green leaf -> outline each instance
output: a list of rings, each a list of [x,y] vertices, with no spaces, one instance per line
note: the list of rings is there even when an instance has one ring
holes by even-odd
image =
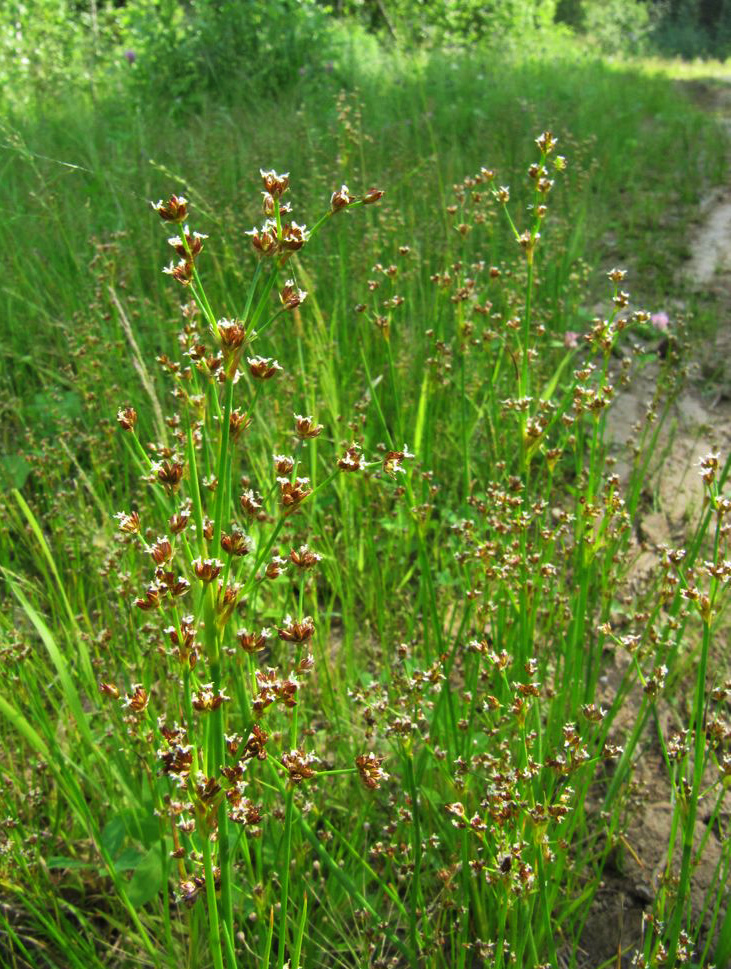
[[[101,833],[101,844],[113,858],[117,857],[121,849],[126,833],[126,826],[124,818],[122,814],[117,814],[106,823]]]
[[[0,457],[0,482],[6,487],[10,489],[19,489],[23,487],[31,471],[31,467],[28,461],[21,455],[8,455]]]
[[[131,904],[137,909],[151,901],[160,894],[164,887],[162,883],[163,873],[163,868],[161,850],[161,846],[159,843],[154,846],[143,856],[135,869],[134,874],[127,887],[127,896]]]
[[[142,860],[145,856],[143,851],[135,847],[129,847],[122,852],[114,861],[114,865],[117,872],[128,871],[136,871]]]

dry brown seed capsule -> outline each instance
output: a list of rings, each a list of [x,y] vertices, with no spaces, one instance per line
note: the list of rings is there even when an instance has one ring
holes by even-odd
[[[339,211],[345,208],[355,201],[355,197],[351,195],[346,185],[342,185],[340,189],[332,193],[330,202],[332,211],[335,212]]]
[[[278,243],[276,233],[276,224],[268,220],[261,229],[255,227],[245,233],[251,237],[252,245],[257,252],[262,255],[267,255],[275,252],[278,247]]]
[[[252,490],[248,489],[240,496],[240,506],[243,512],[250,518],[257,518],[262,507],[261,496],[255,494]]]
[[[243,798],[240,803],[236,804],[228,816],[233,823],[245,824],[250,826],[258,824],[262,820],[263,814],[261,808],[254,804],[247,798]],[[249,832],[249,836],[256,836],[257,830]]]
[[[232,351],[240,348],[244,343],[246,336],[246,328],[240,321],[234,320],[220,319],[217,325],[221,343],[224,350]]]
[[[180,534],[186,529],[190,519],[190,513],[187,509],[183,509],[178,512],[174,513],[169,520],[169,526],[173,534]]]
[[[117,420],[123,430],[128,431],[133,429],[137,422],[138,416],[135,408],[128,406],[127,407],[120,409],[117,414]]]
[[[265,749],[268,739],[268,734],[261,729],[258,725],[254,725],[244,748],[243,754],[240,759],[244,761],[255,758],[261,761],[266,760],[267,754]]]
[[[300,749],[296,749],[287,754],[282,755],[282,763],[289,773],[290,781],[294,784],[299,784],[304,780],[312,778],[315,772],[311,765],[317,762],[318,758],[312,753],[306,754]]]
[[[362,466],[362,455],[357,444],[352,444],[348,449],[343,457],[338,460],[338,468],[347,472],[355,472],[361,470]]]
[[[178,491],[183,476],[184,468],[181,462],[165,460],[152,465],[152,471],[157,479],[169,493],[174,493]]]
[[[294,460],[291,456],[281,455],[277,455],[273,455],[274,465],[278,475],[288,475],[294,470]]]
[[[289,310],[298,307],[306,299],[307,292],[297,288],[293,280],[287,280],[283,288],[280,293],[280,300],[284,307]]]
[[[312,550],[306,544],[297,549],[292,549],[290,553],[290,559],[294,565],[303,570],[315,567],[321,560],[321,556]]]
[[[274,198],[280,198],[287,191],[289,184],[289,173],[278,174],[273,170],[266,170],[260,169],[260,174],[262,179],[264,190]]]
[[[309,478],[297,478],[293,484],[289,479],[280,477],[276,479],[280,486],[280,498],[283,506],[288,509],[293,511],[310,495],[312,490],[309,486]]]
[[[135,605],[143,611],[149,611],[160,607],[160,588],[156,585],[149,585],[145,592],[145,596],[135,599]]]
[[[402,464],[405,459],[409,459],[415,457],[408,450],[405,444],[403,450],[399,451],[388,451],[383,462],[384,471],[391,475],[398,473],[405,473],[405,469]]]
[[[119,530],[127,534],[134,534],[139,532],[140,528],[140,518],[138,512],[132,511],[131,513],[119,512],[114,516],[118,520],[119,526]]]
[[[203,248],[203,241],[209,237],[198,232],[190,233],[187,225],[184,230],[183,236],[175,236],[168,239],[168,244],[172,246],[179,257],[186,262],[193,260],[200,254]]]
[[[265,572],[266,579],[274,580],[280,576],[285,570],[287,564],[287,560],[275,554],[267,565]]]
[[[202,712],[211,712],[217,709],[230,698],[220,691],[214,693],[212,683],[204,685],[196,692],[192,696],[192,704],[195,709]]]
[[[295,414],[295,433],[302,440],[314,438],[320,435],[323,429],[323,425],[318,425],[311,416],[304,416]]]
[[[292,620],[291,617],[286,617],[282,628],[278,628],[278,634],[280,639],[287,642],[302,643],[309,641],[315,633],[315,627],[313,619],[309,616],[299,621]]]
[[[187,200],[182,196],[177,196],[172,194],[166,203],[161,200],[156,203],[151,203],[152,208],[157,212],[163,221],[181,223],[187,218]]]
[[[199,580],[207,583],[212,581],[218,577],[223,567],[223,563],[217,559],[202,559],[199,557],[192,562],[195,574]]]
[[[231,534],[223,533],[221,537],[221,547],[228,555],[243,556],[249,553],[252,547],[250,539],[239,529],[234,527]]]
[[[258,634],[249,632],[247,629],[243,629],[238,632],[236,638],[241,649],[245,652],[251,654],[263,650],[271,634],[269,629],[263,628]]]
[[[367,789],[372,790],[377,789],[382,781],[387,780],[389,776],[382,768],[383,758],[371,753],[360,755],[354,760],[359,773],[361,780]]]
[[[158,538],[155,544],[151,546],[148,550],[153,560],[157,565],[161,565],[171,560],[173,552],[170,540],[165,536]]]
[[[291,223],[287,223],[282,226],[281,234],[280,247],[284,250],[290,252],[300,250],[306,242],[309,236],[306,226],[297,224],[293,220]]]
[[[231,412],[229,422],[230,432],[232,440],[235,441],[239,438],[240,434],[250,426],[252,422],[252,418],[247,414],[241,412],[239,407]]]
[[[279,365],[277,361],[270,358],[265,358],[258,356],[251,358],[246,358],[249,365],[251,375],[257,379],[267,380],[282,372],[283,368]]]
[[[374,204],[380,200],[385,195],[383,191],[376,188],[371,188],[363,197],[363,204],[367,205]]]
[[[120,690],[114,685],[109,683],[101,682],[99,684],[99,689],[102,694],[110,697],[113,699],[119,699],[120,695]]]
[[[149,697],[146,691],[141,684],[132,684],[132,693],[125,695],[124,706],[129,708],[135,712],[142,712],[147,706],[149,701]]]
[[[172,263],[163,269],[164,273],[170,275],[178,282],[185,286],[189,285],[193,279],[194,269],[194,265],[192,261],[183,259],[176,264]]]

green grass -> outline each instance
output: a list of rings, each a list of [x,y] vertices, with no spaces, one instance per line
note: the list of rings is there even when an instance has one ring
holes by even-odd
[[[2,622],[5,685],[0,696],[4,750],[0,962],[11,966],[375,966],[580,965],[583,926],[625,825],[633,761],[653,724],[666,681],[676,688],[689,652],[700,658],[690,690],[688,750],[667,759],[681,841],[678,889],[663,884],[653,905],[666,932],[647,930],[644,957],[655,965],[662,945],[673,958],[686,927],[702,963],[729,950],[728,919],[721,914],[729,849],[712,885],[702,925],[687,910],[698,805],[713,802],[700,770],[722,756],[702,710],[723,672],[708,668],[724,576],[701,567],[727,557],[723,515],[706,512],[680,566],[669,561],[637,601],[624,597],[631,536],[659,426],[648,421],[627,480],[612,479],[605,436],[605,407],[618,383],[616,348],[638,341],[652,352],[653,333],[637,306],[661,310],[678,290],[678,272],[700,195],[725,174],[720,133],[666,78],[642,69],[544,53],[514,61],[441,54],[407,58],[378,51],[345,52],[332,74],[306,78],[279,96],[184,115],[110,94],[75,110],[61,98],[43,117],[8,117],[3,124],[1,208],[9,244],[1,287],[3,471],[6,484],[0,562],[7,580]],[[259,168],[288,171],[296,221],[313,226],[343,182],[359,198],[374,184],[387,194],[378,205],[354,206],[333,219],[278,271],[269,259],[259,269],[246,231],[262,222]],[[269,735],[268,761],[246,760],[244,797],[262,810],[261,823],[229,820],[234,801],[196,787],[196,771],[230,788],[218,769],[237,762],[225,737],[248,739],[267,666],[298,681],[297,707],[267,706],[259,722]],[[211,355],[221,347],[217,319],[238,317],[260,332],[245,350],[240,381],[218,383],[197,366],[188,381],[161,371],[160,355],[192,365],[180,352],[202,341]],[[172,252],[149,201],[182,192],[191,202],[190,227],[209,235],[187,291],[161,272]],[[154,568],[149,552],[175,511],[190,507],[191,525],[173,543],[173,571],[191,581],[181,604],[166,598],[161,610],[141,611]],[[241,584],[233,617],[217,602],[216,585],[199,581],[197,556],[225,558],[220,535],[238,523],[255,547],[221,574]],[[547,197],[548,215],[539,227],[528,165],[541,160],[533,140],[547,128],[557,134],[568,165]],[[296,516],[282,513],[271,454],[292,454],[313,490]],[[632,656],[614,701],[604,712],[594,707],[607,649],[626,649]],[[682,378],[680,336],[672,336],[654,402],[661,425]],[[179,493],[145,481],[164,442],[188,468]],[[260,569],[307,542],[322,558],[311,571],[289,563],[281,577],[260,582]],[[645,689],[622,753],[611,729],[635,684]],[[268,297],[290,276],[309,294],[301,307],[274,317],[277,301]],[[390,776],[372,791],[360,783],[354,758],[372,752]],[[167,626],[182,640],[186,614],[195,617],[198,665],[182,662]],[[294,785],[285,758],[296,747],[317,755],[313,777]],[[246,367],[245,356],[277,357],[285,372],[258,386]],[[250,655],[237,646],[237,630],[278,629],[263,652]],[[165,754],[191,746],[191,779],[178,786]],[[287,642],[287,617],[313,618],[311,643]],[[212,713],[193,712],[208,682],[231,698]],[[291,414],[313,415],[323,434],[297,443]],[[353,441],[363,450],[361,473],[340,472],[336,463]],[[121,537],[114,513],[138,510],[141,536]],[[252,424],[237,442],[228,435],[232,409],[251,412]],[[239,502],[246,488],[260,492],[265,515],[249,519]],[[516,244],[508,214],[535,241],[535,262]],[[100,680],[130,699],[147,694],[144,711],[99,693]],[[119,430],[114,415],[125,405],[140,413],[134,432]],[[717,508],[728,467],[715,470],[708,495]],[[567,331],[593,332],[575,351],[564,346]],[[606,282],[605,271],[619,264],[631,271],[627,281]],[[392,471],[387,453],[407,448],[403,472]],[[195,297],[181,343],[180,302]],[[181,828],[171,801],[191,801]],[[486,165],[496,180],[464,183]],[[510,185],[507,210],[492,193]],[[314,672],[299,667],[311,648]]]

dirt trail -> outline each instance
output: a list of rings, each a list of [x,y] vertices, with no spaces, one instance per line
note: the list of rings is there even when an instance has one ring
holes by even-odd
[[[722,461],[731,451],[731,173],[726,185],[712,192],[700,207],[698,223],[689,244],[692,255],[685,266],[684,281],[687,292],[709,297],[721,316],[715,337],[699,348],[688,386],[679,397],[661,434],[657,450],[660,457],[645,496],[645,507],[631,553],[630,584],[640,587],[657,566],[659,546],[683,547],[703,505],[703,489],[697,466],[699,457],[718,450]],[[585,927],[586,959],[578,964],[587,969],[612,956],[614,964],[629,967],[642,933],[642,915],[656,895],[667,863],[672,818],[671,792],[656,730],[649,730],[639,752],[635,780],[641,792],[614,869],[606,872],[605,887]],[[626,454],[644,417],[660,368],[651,363],[620,393],[609,413],[609,435],[617,449],[619,476],[626,481],[630,468]],[[706,850],[693,878],[691,903],[697,917],[723,847],[716,830],[708,830],[709,808],[703,801],[699,814],[696,837],[707,836]],[[731,76],[720,83],[692,82],[685,89],[731,133]],[[666,739],[683,725],[676,706],[661,700],[658,705],[658,725]],[[605,677],[603,704],[610,704],[627,659],[618,655]],[[619,730],[632,728],[642,697],[639,687],[620,715]],[[729,658],[722,642],[718,644],[713,680],[728,676]],[[724,827],[731,816],[731,794],[727,794],[722,814]],[[689,682],[693,683],[693,668],[690,660]]]

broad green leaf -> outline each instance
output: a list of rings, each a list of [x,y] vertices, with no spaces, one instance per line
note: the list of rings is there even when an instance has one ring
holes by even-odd
[[[127,896],[131,904],[138,909],[159,895],[164,887],[162,883],[163,869],[160,844],[158,843],[149,850],[141,859],[135,869],[133,877],[127,886]]]

